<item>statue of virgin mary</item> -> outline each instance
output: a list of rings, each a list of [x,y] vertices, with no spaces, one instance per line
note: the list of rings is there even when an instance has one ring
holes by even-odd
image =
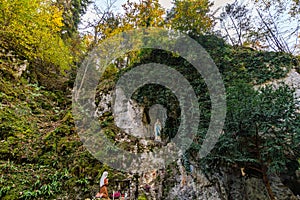
[[[161,123],[159,119],[157,119],[156,124],[155,122],[154,126],[155,140],[157,141],[161,141],[161,131],[162,127]]]

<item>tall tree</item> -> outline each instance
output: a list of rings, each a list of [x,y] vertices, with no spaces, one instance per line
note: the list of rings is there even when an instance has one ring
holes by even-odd
[[[300,119],[297,106],[299,102],[295,101],[293,91],[286,86],[282,85],[275,89],[271,86],[267,86],[257,91],[253,89],[251,85],[239,82],[227,88],[227,98],[228,112],[224,132],[212,156],[207,159],[212,159],[212,165],[220,162],[239,166],[247,171],[251,171],[261,175],[270,197],[272,200],[276,199],[270,186],[269,174],[278,174],[285,170],[289,161],[298,159],[300,155],[299,149],[300,139],[300,131],[299,127]]]
[[[63,0],[57,0],[55,4],[57,6],[63,9],[63,21],[64,25],[62,28],[62,32],[67,32],[68,34],[68,36],[70,36],[75,32],[77,31],[81,16],[86,13],[88,5],[92,3],[92,1],[90,0],[71,0],[67,1]]]
[[[164,9],[163,9],[158,1],[159,0],[142,0],[138,2],[140,3],[132,2],[128,0],[126,4],[123,5],[123,6],[125,13],[123,19],[123,23],[125,26],[128,25],[132,28],[145,27],[162,27],[164,24],[164,20],[163,16],[165,13]]]
[[[291,53],[295,53],[297,50],[298,40],[296,36],[299,35],[299,30],[300,20],[296,18],[299,17],[299,13],[294,13],[294,16],[290,15],[294,0],[282,0],[278,1],[270,0],[256,0],[254,6],[254,10],[256,11],[257,15],[256,21],[258,26],[257,27],[252,35],[252,39],[260,41],[271,49],[275,51],[281,51]]]
[[[164,24],[164,20],[163,16],[165,12],[157,0],[143,0],[139,2],[130,2],[129,0],[123,5],[122,5],[124,12],[123,14],[113,12],[113,6],[116,1],[110,0],[105,3],[107,4],[105,9],[101,9],[95,5],[95,10],[97,14],[97,18],[91,26],[94,27],[94,41],[98,42],[98,40],[101,40],[118,33],[131,29],[135,28],[148,27],[162,27]]]
[[[214,21],[213,18],[209,15],[210,9],[213,4],[208,0],[176,0],[173,2],[174,6],[168,14],[168,19],[169,23],[173,29],[176,29],[186,33],[201,34],[210,31],[213,25],[214,25]]]
[[[235,2],[226,6],[220,17],[222,27],[225,31],[225,35],[230,42],[234,44],[241,45],[246,44],[258,49],[270,50],[295,54],[299,53],[299,39],[300,19],[299,17],[300,13],[297,7],[300,3],[295,0],[251,0],[246,2],[246,4],[239,4]],[[249,7],[247,10],[246,6]]]
[[[55,66],[59,66],[62,70],[69,68],[73,58],[68,47],[60,37],[60,32],[64,24],[63,23],[62,11],[50,2],[41,0],[32,1],[28,0],[15,0],[13,1],[9,0],[7,1],[0,1],[0,45],[7,49],[12,50],[20,56],[25,58],[33,62],[37,60],[54,64]]]
[[[120,15],[115,13],[113,10],[115,4],[117,0],[107,0],[104,2],[105,6],[103,7],[98,6],[96,3],[93,3],[92,9],[94,16],[82,22],[85,24],[85,27],[83,28],[85,40],[88,46],[92,47],[96,45],[100,41],[106,38],[112,34],[115,30],[119,28],[121,22]]]
[[[107,38],[124,31],[133,29],[137,28],[156,27],[163,27],[165,22],[163,15],[166,13],[157,0],[142,0],[138,2],[130,2],[129,0],[122,6],[124,11],[122,14],[113,12],[112,6],[116,2],[112,0],[108,0],[107,5],[105,9],[100,9],[96,7],[98,17],[94,23],[93,28],[94,29],[92,46],[97,45],[99,41]],[[120,67],[128,65],[133,57],[138,58],[132,54],[136,54],[132,52],[127,54],[124,58],[119,58],[116,65]]]
[[[242,5],[237,1],[235,1],[235,2],[231,4],[227,4],[223,9],[222,13],[220,15],[220,24],[222,29],[224,29],[225,33],[225,38],[230,41],[231,45],[238,45],[240,46],[244,44],[247,40],[247,36],[249,35],[249,31],[251,30],[251,18],[250,14],[249,9],[247,9],[246,5]]]

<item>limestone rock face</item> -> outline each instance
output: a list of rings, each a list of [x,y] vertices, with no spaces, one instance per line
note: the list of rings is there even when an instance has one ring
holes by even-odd
[[[242,173],[240,169],[221,169],[213,174],[204,174],[204,172],[194,166],[192,172],[186,172],[179,159],[172,169],[166,169],[149,171],[149,174],[142,174],[139,183],[139,191],[145,193],[148,199],[172,199],[187,200],[191,199],[212,200],[254,200],[268,200],[269,198],[262,179],[255,177],[249,177]],[[147,148],[148,144],[155,144],[148,139],[153,135],[152,122],[152,116],[145,116],[145,108],[139,105],[135,102],[131,100],[126,100],[125,95],[120,89],[114,92],[116,93],[102,94],[96,113],[99,118],[106,112],[114,111],[114,116],[115,124],[129,134],[139,138],[141,143]],[[274,175],[269,177],[272,189],[275,195],[278,200],[295,200],[300,198],[295,196],[289,188],[282,184],[280,178]],[[285,78],[267,83],[264,85],[271,84],[276,87],[282,82],[295,89],[295,98],[300,99],[300,74],[295,70],[291,70]],[[114,95],[119,95],[120,98],[112,105]],[[147,165],[146,158],[144,164]],[[164,119],[161,120],[164,124]],[[148,112],[149,115],[152,113]]]
[[[209,200],[251,200],[255,199],[260,200],[267,200],[269,199],[267,191],[262,179],[259,178],[243,176],[241,172],[237,169],[222,169],[217,173],[206,175],[199,169],[194,169],[192,173],[186,173],[185,171],[181,170],[181,166],[179,166],[179,175],[176,182],[174,187],[170,191],[165,199],[175,199],[186,200],[190,199]],[[271,188],[277,200],[296,200],[300,198],[295,196],[287,186],[283,185],[279,177],[275,175],[269,177],[271,184]]]
[[[273,191],[276,198],[282,200],[295,200],[300,199],[300,198],[297,198],[287,186],[283,185],[282,181],[281,180],[278,176],[275,175],[270,177],[271,187]]]
[[[205,176],[202,172],[196,169],[194,169],[192,173],[187,173],[182,165],[180,161],[177,162],[177,163],[179,170],[179,174],[180,174],[177,178],[177,182],[176,182],[174,187],[171,188],[168,194],[168,195],[164,198],[169,200],[176,199],[182,200],[197,199],[207,199],[222,200],[222,195],[218,189],[219,189],[217,185],[211,183]]]
[[[106,94],[102,93],[100,93],[101,100],[98,105],[96,110],[95,115],[98,117],[102,116],[104,113],[109,112],[111,111],[111,107],[112,95],[111,93]]]
[[[100,94],[100,98],[101,98],[97,107],[96,114],[97,117],[101,117],[104,113],[113,111],[113,115],[115,124],[124,131],[128,134],[134,136],[138,138],[150,138],[152,129],[150,125],[147,125],[147,121],[145,121],[145,114],[144,107],[140,106],[133,100],[127,100],[125,95],[123,91],[118,88],[115,92],[111,92],[107,94]],[[114,101],[114,96],[118,96],[118,99]]]
[[[283,82],[291,87],[295,89],[295,96],[299,101],[300,99],[300,74],[294,69],[292,69],[285,78],[278,80],[274,81],[275,84],[278,84],[279,82]]]
[[[139,138],[143,138],[148,135],[147,134],[147,127],[143,124],[143,120],[144,108],[140,106],[135,102],[132,100],[127,100],[125,95],[123,91],[121,89],[117,89],[116,91],[116,95],[119,98],[115,100],[113,107],[113,111],[115,123],[118,127],[123,129],[126,133],[134,136]]]

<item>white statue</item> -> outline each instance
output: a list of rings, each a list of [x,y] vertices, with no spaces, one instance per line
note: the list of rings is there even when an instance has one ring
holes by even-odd
[[[162,127],[161,123],[159,119],[157,119],[156,124],[155,122],[154,126],[155,140],[157,141],[161,141],[161,131]]]

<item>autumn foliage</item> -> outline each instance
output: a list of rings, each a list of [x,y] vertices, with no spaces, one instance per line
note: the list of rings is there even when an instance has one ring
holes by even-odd
[[[72,57],[69,48],[61,38],[61,29],[64,25],[62,21],[63,20],[62,11],[57,7],[51,4],[51,1],[33,0],[0,0],[0,45],[6,49],[12,50],[20,56],[30,61],[39,60],[50,63],[60,67],[61,70],[68,69],[73,58]]]

